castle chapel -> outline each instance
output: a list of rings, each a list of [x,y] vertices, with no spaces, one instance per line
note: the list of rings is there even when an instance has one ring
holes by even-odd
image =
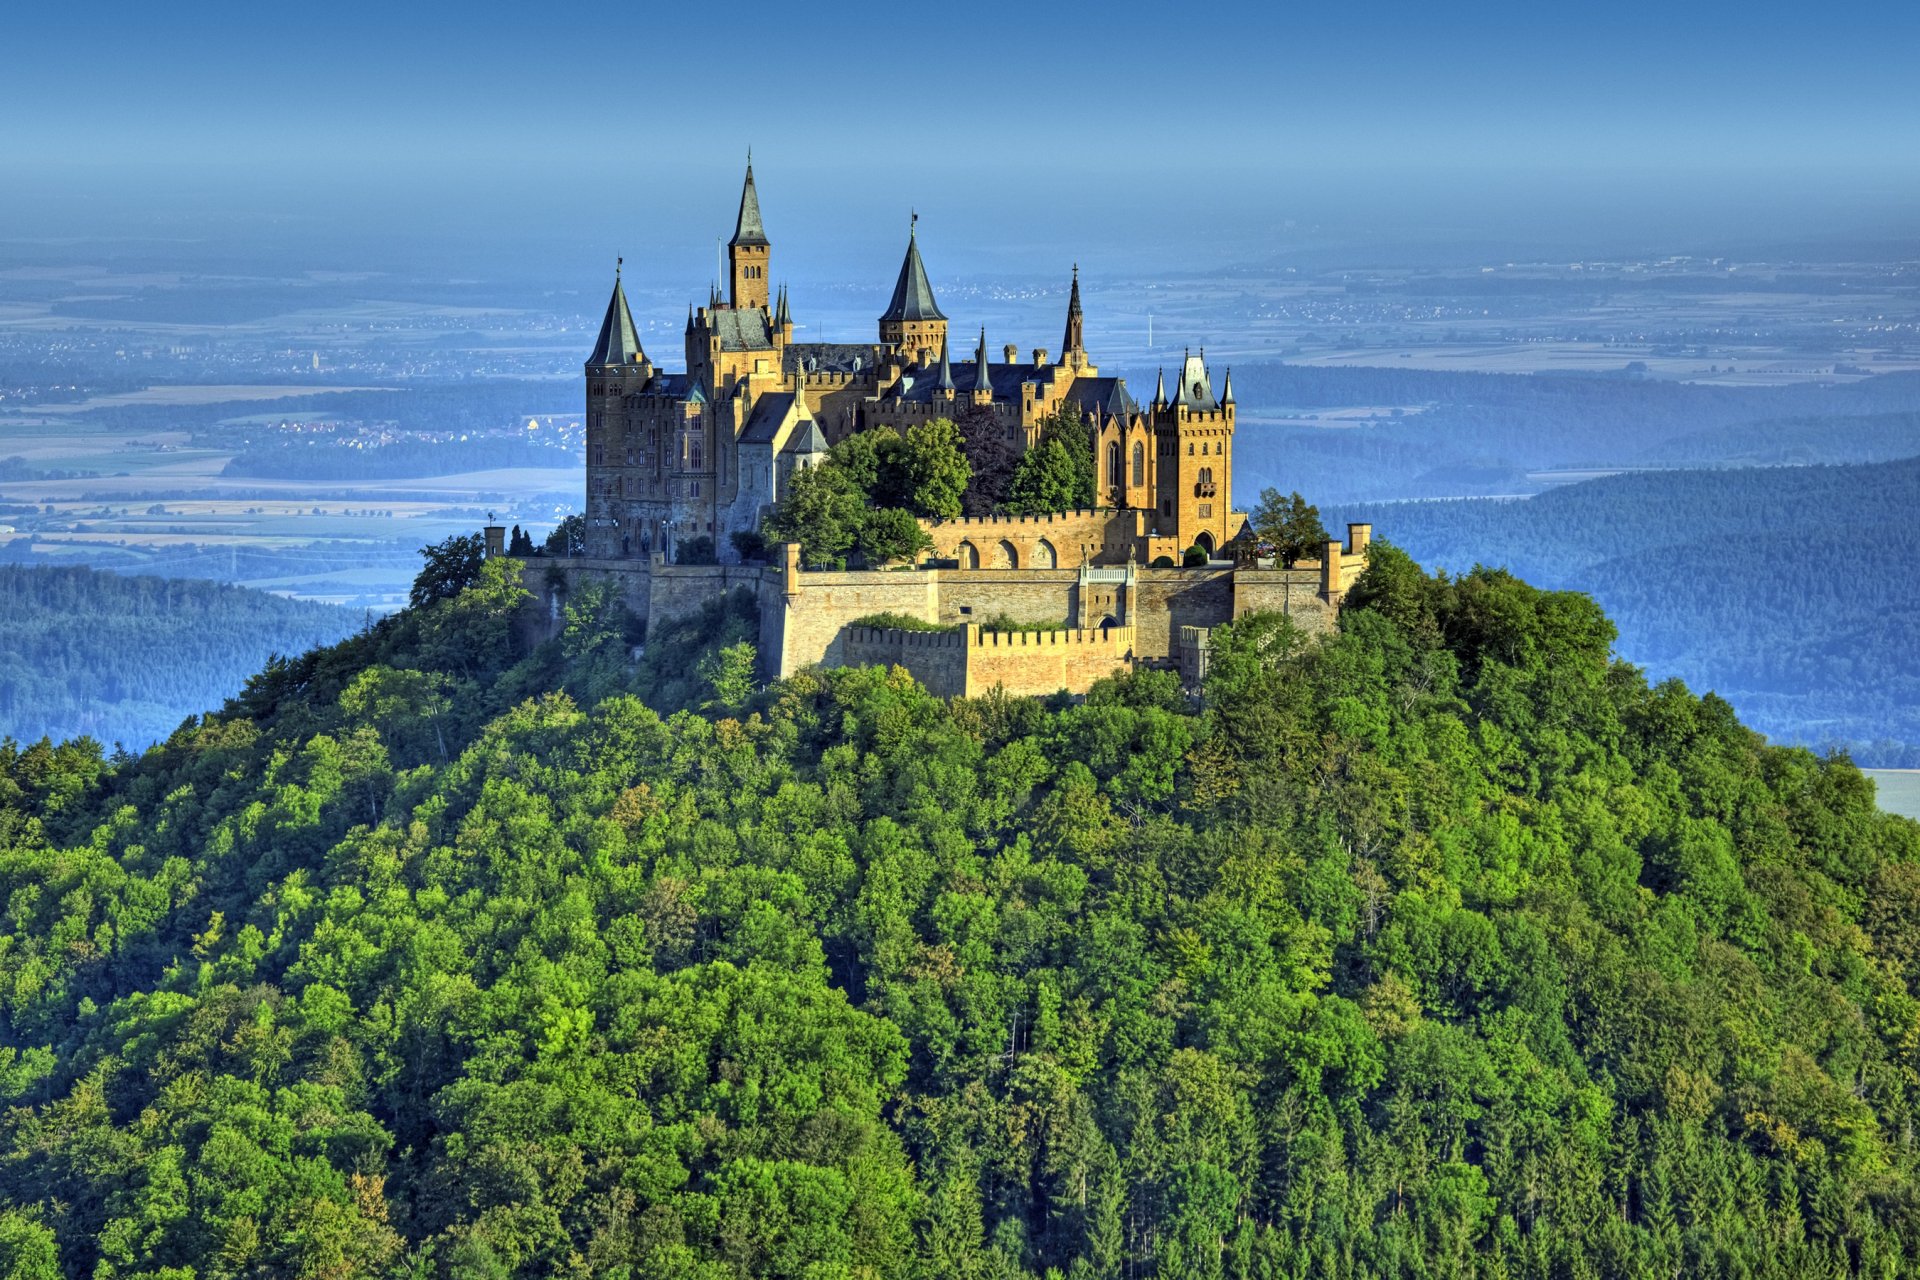
[[[586,364],[587,555],[602,558],[672,561],[676,547],[703,536],[723,561],[736,559],[728,535],[757,528],[785,494],[792,472],[824,462],[830,445],[851,433],[883,425],[902,430],[935,417],[960,422],[963,431],[998,430],[1017,451],[1035,443],[1044,419],[1072,405],[1094,427],[1102,531],[1075,546],[1044,543],[1041,564],[1004,564],[1022,554],[999,540],[1004,568],[1147,562],[1197,545],[1212,552],[1245,524],[1231,511],[1231,454],[1236,420],[1230,373],[1217,391],[1203,357],[1187,355],[1170,389],[1164,376],[1143,406],[1119,378],[1101,376],[1084,343],[1083,315],[1076,267],[1058,354],[1006,344],[993,360],[984,328],[972,342],[970,361],[953,359],[947,316],[939,307],[913,231],[890,300],[878,319],[877,342],[852,344],[793,341],[794,323],[787,288],[775,292],[768,239],[750,160],[728,251],[728,281],[724,298],[716,286],[703,306],[690,306],[684,330],[684,373],[657,367],[641,346],[618,273],[598,339]],[[958,556],[963,568],[986,567],[973,543],[929,523],[938,553]]]

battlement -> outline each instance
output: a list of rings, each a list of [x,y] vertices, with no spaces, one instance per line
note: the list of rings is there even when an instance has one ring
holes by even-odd
[[[1134,630],[1131,626],[1113,626],[1101,628],[1076,628],[1030,631],[987,631],[971,625],[966,628],[968,643],[973,646],[1000,649],[1058,648],[1070,646],[1102,646],[1123,651],[1133,648]]]
[[[1110,507],[1094,507],[1036,514],[1010,514],[975,517],[965,516],[923,521],[931,529],[984,529],[1015,526],[1059,525],[1099,518],[1110,518],[1125,509]]]

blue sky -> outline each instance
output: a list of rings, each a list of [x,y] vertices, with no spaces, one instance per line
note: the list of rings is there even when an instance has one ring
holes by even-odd
[[[913,203],[985,261],[1104,236],[1148,246],[1179,236],[1217,243],[1325,239],[1663,243],[1909,235],[1920,203],[1920,5],[1402,3],[1041,6],[967,3],[905,21],[900,6],[367,4],[249,4],[9,4],[0,16],[1,235],[71,228],[197,234],[228,221],[288,219],[357,242],[386,228],[397,240],[505,240],[536,227],[564,244],[697,256],[749,144],[756,150],[775,228],[819,233],[828,257],[899,223]]]

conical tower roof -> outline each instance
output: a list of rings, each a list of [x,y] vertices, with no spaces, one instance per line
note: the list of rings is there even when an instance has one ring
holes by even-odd
[[[974,390],[991,392],[992,390],[987,344],[984,327],[980,331],[979,345],[976,356],[976,377]]]
[[[594,349],[587,363],[593,365],[634,364],[643,359],[644,355],[617,270],[615,286]]]
[[[910,225],[909,243],[900,273],[888,307],[881,317],[881,321],[927,321],[948,319],[938,308],[918,249],[916,236]]]
[[[754,245],[764,246],[769,244],[764,228],[749,154],[735,231],[730,242],[732,246]]]
[[[943,335],[940,358],[938,379],[935,387],[939,390],[951,393],[955,390],[949,359],[948,345]]]

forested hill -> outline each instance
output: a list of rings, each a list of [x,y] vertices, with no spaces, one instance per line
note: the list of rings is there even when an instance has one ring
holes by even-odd
[[[1327,512],[1331,528],[1346,520],[1369,520],[1424,562],[1458,572],[1480,563],[1503,566],[1536,583],[1591,592],[1620,626],[1620,653],[1658,675],[1674,675],[1727,696],[1747,722],[1776,738],[1820,748],[1843,745],[1865,764],[1920,766],[1920,525],[1920,458],[1872,465],[1665,471],[1623,475],[1563,487],[1523,501],[1471,500],[1360,505]]]
[[[1202,703],[1157,672],[1104,682],[1081,704],[933,698],[898,671],[834,671],[753,687],[750,606],[656,631],[631,667],[632,625],[607,595],[577,594],[558,640],[516,650],[517,560],[484,561],[473,581],[333,647],[267,668],[232,705],[113,768],[87,745],[0,755],[0,1274],[23,1277],[864,1278],[1893,1277],[1920,1274],[1920,826],[1879,813],[1851,764],[1760,744],[1721,701],[1646,681],[1608,655],[1614,631],[1592,602],[1484,571],[1441,583],[1382,544],[1332,639],[1308,642],[1274,616],[1248,615],[1219,635]]]
[[[83,736],[139,749],[166,736],[187,717],[227,699],[274,654],[295,654],[338,639],[361,625],[361,615],[323,604],[293,601],[254,590],[199,581],[116,575],[86,568],[0,565],[0,736],[26,742]]]

